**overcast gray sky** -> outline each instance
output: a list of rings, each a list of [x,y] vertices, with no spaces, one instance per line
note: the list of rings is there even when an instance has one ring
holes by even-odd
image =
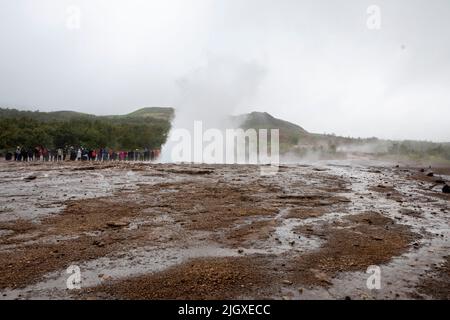
[[[450,141],[450,0],[390,0],[386,1],[344,0],[279,0],[62,0],[0,0],[0,106],[45,111],[67,109],[98,114],[123,114],[144,106],[172,106],[201,119],[200,113],[222,114],[266,111],[276,116],[299,124],[309,131],[333,133],[350,136]],[[375,16],[366,10],[371,4],[380,7],[381,20],[380,29],[368,29],[367,20]],[[77,9],[80,13],[79,29],[77,23]]]

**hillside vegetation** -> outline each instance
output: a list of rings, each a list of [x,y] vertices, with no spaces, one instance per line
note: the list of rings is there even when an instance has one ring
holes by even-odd
[[[173,108],[145,108],[126,115],[100,116],[69,111],[48,112],[30,111],[21,111],[13,109],[0,109],[0,150],[13,150],[17,145],[29,148],[42,145],[48,148],[56,148],[68,146],[81,146],[89,148],[107,147],[117,149],[159,148],[165,143],[171,124],[170,122],[174,113]]]
[[[166,141],[171,125],[171,121],[174,117],[174,109],[159,107],[141,108],[129,114],[121,115],[98,116],[70,111],[44,112],[34,111],[21,111],[13,109],[0,109],[0,152],[11,151],[17,146],[29,148],[41,145],[50,148],[55,148],[69,146],[82,146],[88,148],[107,147],[118,150],[128,150],[146,148],[155,149],[160,148]],[[278,119],[265,112],[253,112],[251,113],[232,117],[234,124],[244,129],[279,129],[280,145],[280,153],[286,155],[294,157],[342,157],[349,153],[369,154],[379,157],[387,157],[399,159],[442,161],[450,162],[450,143],[436,143],[424,141],[398,141],[382,140],[375,138],[360,138],[342,137],[331,134],[310,133],[300,126],[284,120]]]
[[[349,153],[370,155],[383,158],[411,160],[423,160],[435,162],[450,162],[450,143],[437,143],[425,141],[398,141],[384,140],[376,138],[356,138],[337,136],[333,134],[323,134],[311,133],[299,126],[290,122],[278,119],[265,112],[254,112],[234,117],[234,120],[244,129],[254,128],[255,129],[279,129],[280,141],[280,153],[295,158],[311,157],[318,158],[323,158],[344,157]]]

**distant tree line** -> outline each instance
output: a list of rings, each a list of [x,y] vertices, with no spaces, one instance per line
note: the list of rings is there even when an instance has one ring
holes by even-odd
[[[70,118],[66,120],[47,119],[44,121],[35,119],[27,115],[16,117],[0,117],[0,151],[14,150],[18,146],[29,148],[33,148],[37,146],[44,146],[48,148],[63,148],[69,146],[82,146],[86,148],[93,148],[105,147],[117,150],[128,150],[144,148],[158,149],[165,143],[170,127],[170,121],[160,119],[132,117],[122,118],[104,118],[88,117]]]
[[[421,141],[402,141],[400,142],[392,142],[389,148],[389,153],[397,155],[403,155],[415,158],[421,158],[425,156],[432,157],[440,158],[450,160],[450,143],[437,143]]]

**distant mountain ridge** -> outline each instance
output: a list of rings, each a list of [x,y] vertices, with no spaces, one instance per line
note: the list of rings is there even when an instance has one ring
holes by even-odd
[[[66,110],[49,112],[33,111],[27,111],[5,108],[0,108],[0,118],[13,118],[26,117],[34,119],[38,121],[65,121],[75,119],[97,119],[95,118],[103,119],[148,118],[160,119],[168,121],[174,117],[174,109],[170,107],[145,107],[124,115],[97,115]]]
[[[238,121],[242,121],[242,126],[246,128],[251,128],[260,129],[264,128],[269,129],[281,129],[287,130],[301,134],[308,134],[308,132],[300,126],[296,124],[283,120],[274,117],[266,112],[255,112],[257,111],[235,117]]]
[[[436,143],[424,141],[400,141],[382,140],[374,137],[370,138],[356,138],[337,136],[333,134],[326,134],[310,133],[300,126],[290,122],[276,118],[266,112],[250,112],[252,113],[236,116],[233,119],[244,129],[254,128],[255,129],[279,129],[280,143],[280,154],[287,154],[302,157],[341,157],[350,152],[357,153],[370,154],[383,157],[392,157],[416,160],[437,161],[450,162],[450,143]]]
[[[309,135],[309,133],[299,125],[283,120],[274,117],[266,112],[254,112],[233,117],[233,121],[239,125],[242,128],[246,130],[251,128],[256,130],[263,129],[279,129],[280,148],[281,152],[286,152],[292,147],[298,144],[300,139]]]

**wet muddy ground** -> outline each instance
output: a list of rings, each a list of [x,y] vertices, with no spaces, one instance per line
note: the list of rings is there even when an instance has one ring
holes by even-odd
[[[442,192],[443,185],[450,182],[450,168],[427,168],[371,162],[320,161],[313,164],[288,164],[280,166],[278,173],[268,176],[261,175],[260,167],[247,165],[188,165],[133,163],[24,163],[0,162],[0,299],[213,299],[263,298],[274,299],[450,299],[449,257],[450,253],[450,195]],[[72,274],[66,272],[70,265],[77,265],[81,273],[81,289],[67,289],[67,281]],[[369,289],[366,282],[373,273],[366,273],[369,266],[379,266],[381,288]]]

